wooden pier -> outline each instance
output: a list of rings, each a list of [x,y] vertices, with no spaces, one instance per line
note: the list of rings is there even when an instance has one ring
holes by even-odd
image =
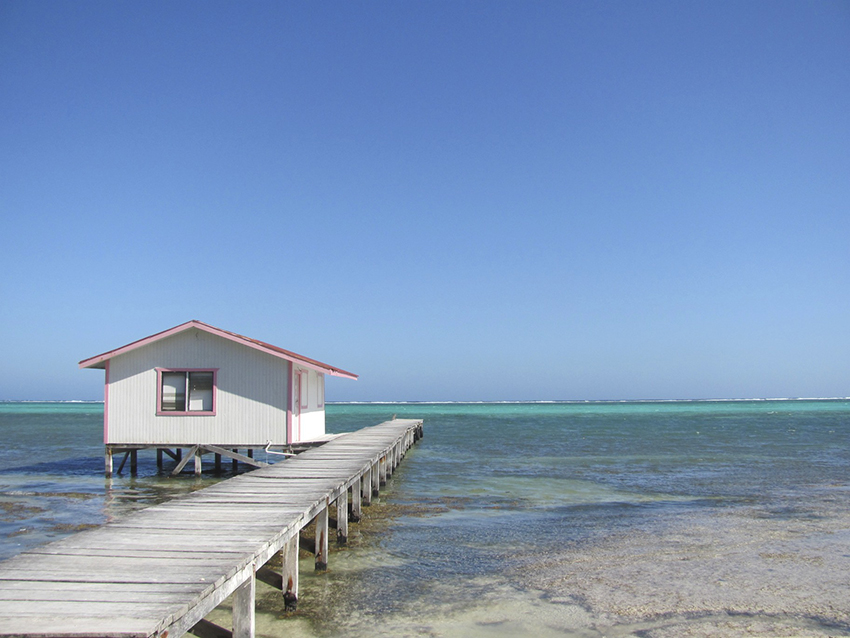
[[[181,498],[134,513],[96,529],[80,533],[21,554],[0,564],[0,636],[48,637],[176,638],[190,631],[199,635],[210,634],[210,624],[203,618],[229,596],[233,595],[233,638],[253,638],[255,585],[257,578],[282,589],[281,606],[291,608],[297,603],[299,545],[309,546],[315,553],[317,570],[326,568],[332,521],[336,519],[336,538],[342,542],[348,537],[348,522],[360,520],[363,506],[371,501],[410,447],[422,436],[422,420],[397,419],[346,434],[297,456],[217,484]],[[283,572],[272,571],[265,564],[280,552]],[[313,539],[300,539],[302,530],[314,521],[316,531]]]

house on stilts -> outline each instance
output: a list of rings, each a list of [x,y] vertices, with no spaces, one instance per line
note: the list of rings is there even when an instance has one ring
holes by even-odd
[[[124,452],[121,468],[129,458],[134,471],[137,450],[156,449],[158,463],[162,465],[163,453],[178,461],[174,473],[180,472],[189,460],[194,459],[196,473],[201,473],[203,454],[214,454],[218,465],[223,457],[257,466],[266,464],[254,458],[254,450],[272,447],[306,446],[326,439],[324,385],[326,375],[355,379],[357,375],[266,343],[193,320],[80,362],[80,368],[105,369],[104,416],[105,466],[107,477],[113,473],[113,454]]]

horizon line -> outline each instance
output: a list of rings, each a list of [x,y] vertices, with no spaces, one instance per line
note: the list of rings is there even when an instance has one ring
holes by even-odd
[[[551,399],[523,400],[519,399],[499,400],[362,400],[340,401],[325,401],[325,404],[338,405],[362,405],[441,404],[578,404],[601,403],[665,403],[688,402],[744,402],[767,401],[825,401],[850,400],[850,396],[837,396],[833,397],[772,397],[726,398],[630,399]],[[0,399],[0,403],[41,403],[104,404],[103,399],[70,399],[66,400],[56,399]]]

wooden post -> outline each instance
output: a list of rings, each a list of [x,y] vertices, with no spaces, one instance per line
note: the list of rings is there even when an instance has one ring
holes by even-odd
[[[130,453],[130,467],[131,475],[135,476],[137,473],[137,450],[133,449]]]
[[[130,454],[130,450],[126,451],[125,451],[121,461],[118,467],[117,472],[119,474],[121,474]]]
[[[232,628],[232,638],[254,638],[255,634],[255,595],[256,581],[255,574],[252,572],[250,577],[240,586],[235,591],[233,595]]]
[[[186,457],[181,459],[174,468],[171,473],[172,477],[178,475],[189,461],[192,455],[194,455],[198,450],[198,446],[193,446],[189,451]],[[182,456],[182,449],[178,448],[181,458]],[[196,468],[197,466],[197,459],[196,461]]]
[[[238,469],[238,461],[234,458],[232,461],[232,470],[234,474],[237,473]],[[238,448],[234,448],[232,451],[235,453],[238,453]]]
[[[285,609],[286,612],[295,611],[297,604],[299,572],[299,544],[300,534],[296,533],[284,546],[281,552],[282,562],[282,586]]]
[[[199,445],[195,450],[194,461],[194,472],[195,476],[200,476],[202,473],[202,455],[201,450]]]
[[[328,557],[329,507],[326,501],[325,505],[316,517],[315,558],[315,567],[316,571],[323,571],[327,569]]]
[[[214,459],[215,457],[215,471],[217,474],[221,472],[221,465],[222,457],[220,453],[216,453]]]
[[[372,467],[370,466],[364,473],[362,479],[362,496],[363,504],[367,505],[367,506],[371,504],[372,494]]]
[[[348,491],[344,490],[337,500],[337,540],[339,544],[344,544],[347,542],[348,534],[348,523],[349,519],[348,508]]]
[[[163,452],[161,448],[157,448],[156,455],[156,460],[158,469],[162,470],[163,464]]]
[[[380,460],[373,465],[371,472],[372,496],[379,496],[380,484]]]
[[[362,515],[362,507],[361,502],[363,489],[362,485],[363,481],[363,476],[357,478],[357,479],[351,488],[351,503],[349,519],[352,522],[360,522]]]
[[[386,485],[387,481],[387,458],[386,454],[380,458],[379,463],[379,487]]]
[[[111,448],[108,444],[105,448],[105,475],[107,478],[111,478],[113,473],[113,453]]]

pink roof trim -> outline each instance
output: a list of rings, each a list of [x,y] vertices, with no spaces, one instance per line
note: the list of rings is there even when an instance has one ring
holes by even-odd
[[[193,328],[215,335],[315,370],[329,375],[353,379],[357,379],[358,375],[303,356],[267,343],[215,327],[196,320],[192,320],[188,322],[133,342],[119,348],[79,361],[79,368],[105,368],[105,362],[114,357],[187,330]]]

